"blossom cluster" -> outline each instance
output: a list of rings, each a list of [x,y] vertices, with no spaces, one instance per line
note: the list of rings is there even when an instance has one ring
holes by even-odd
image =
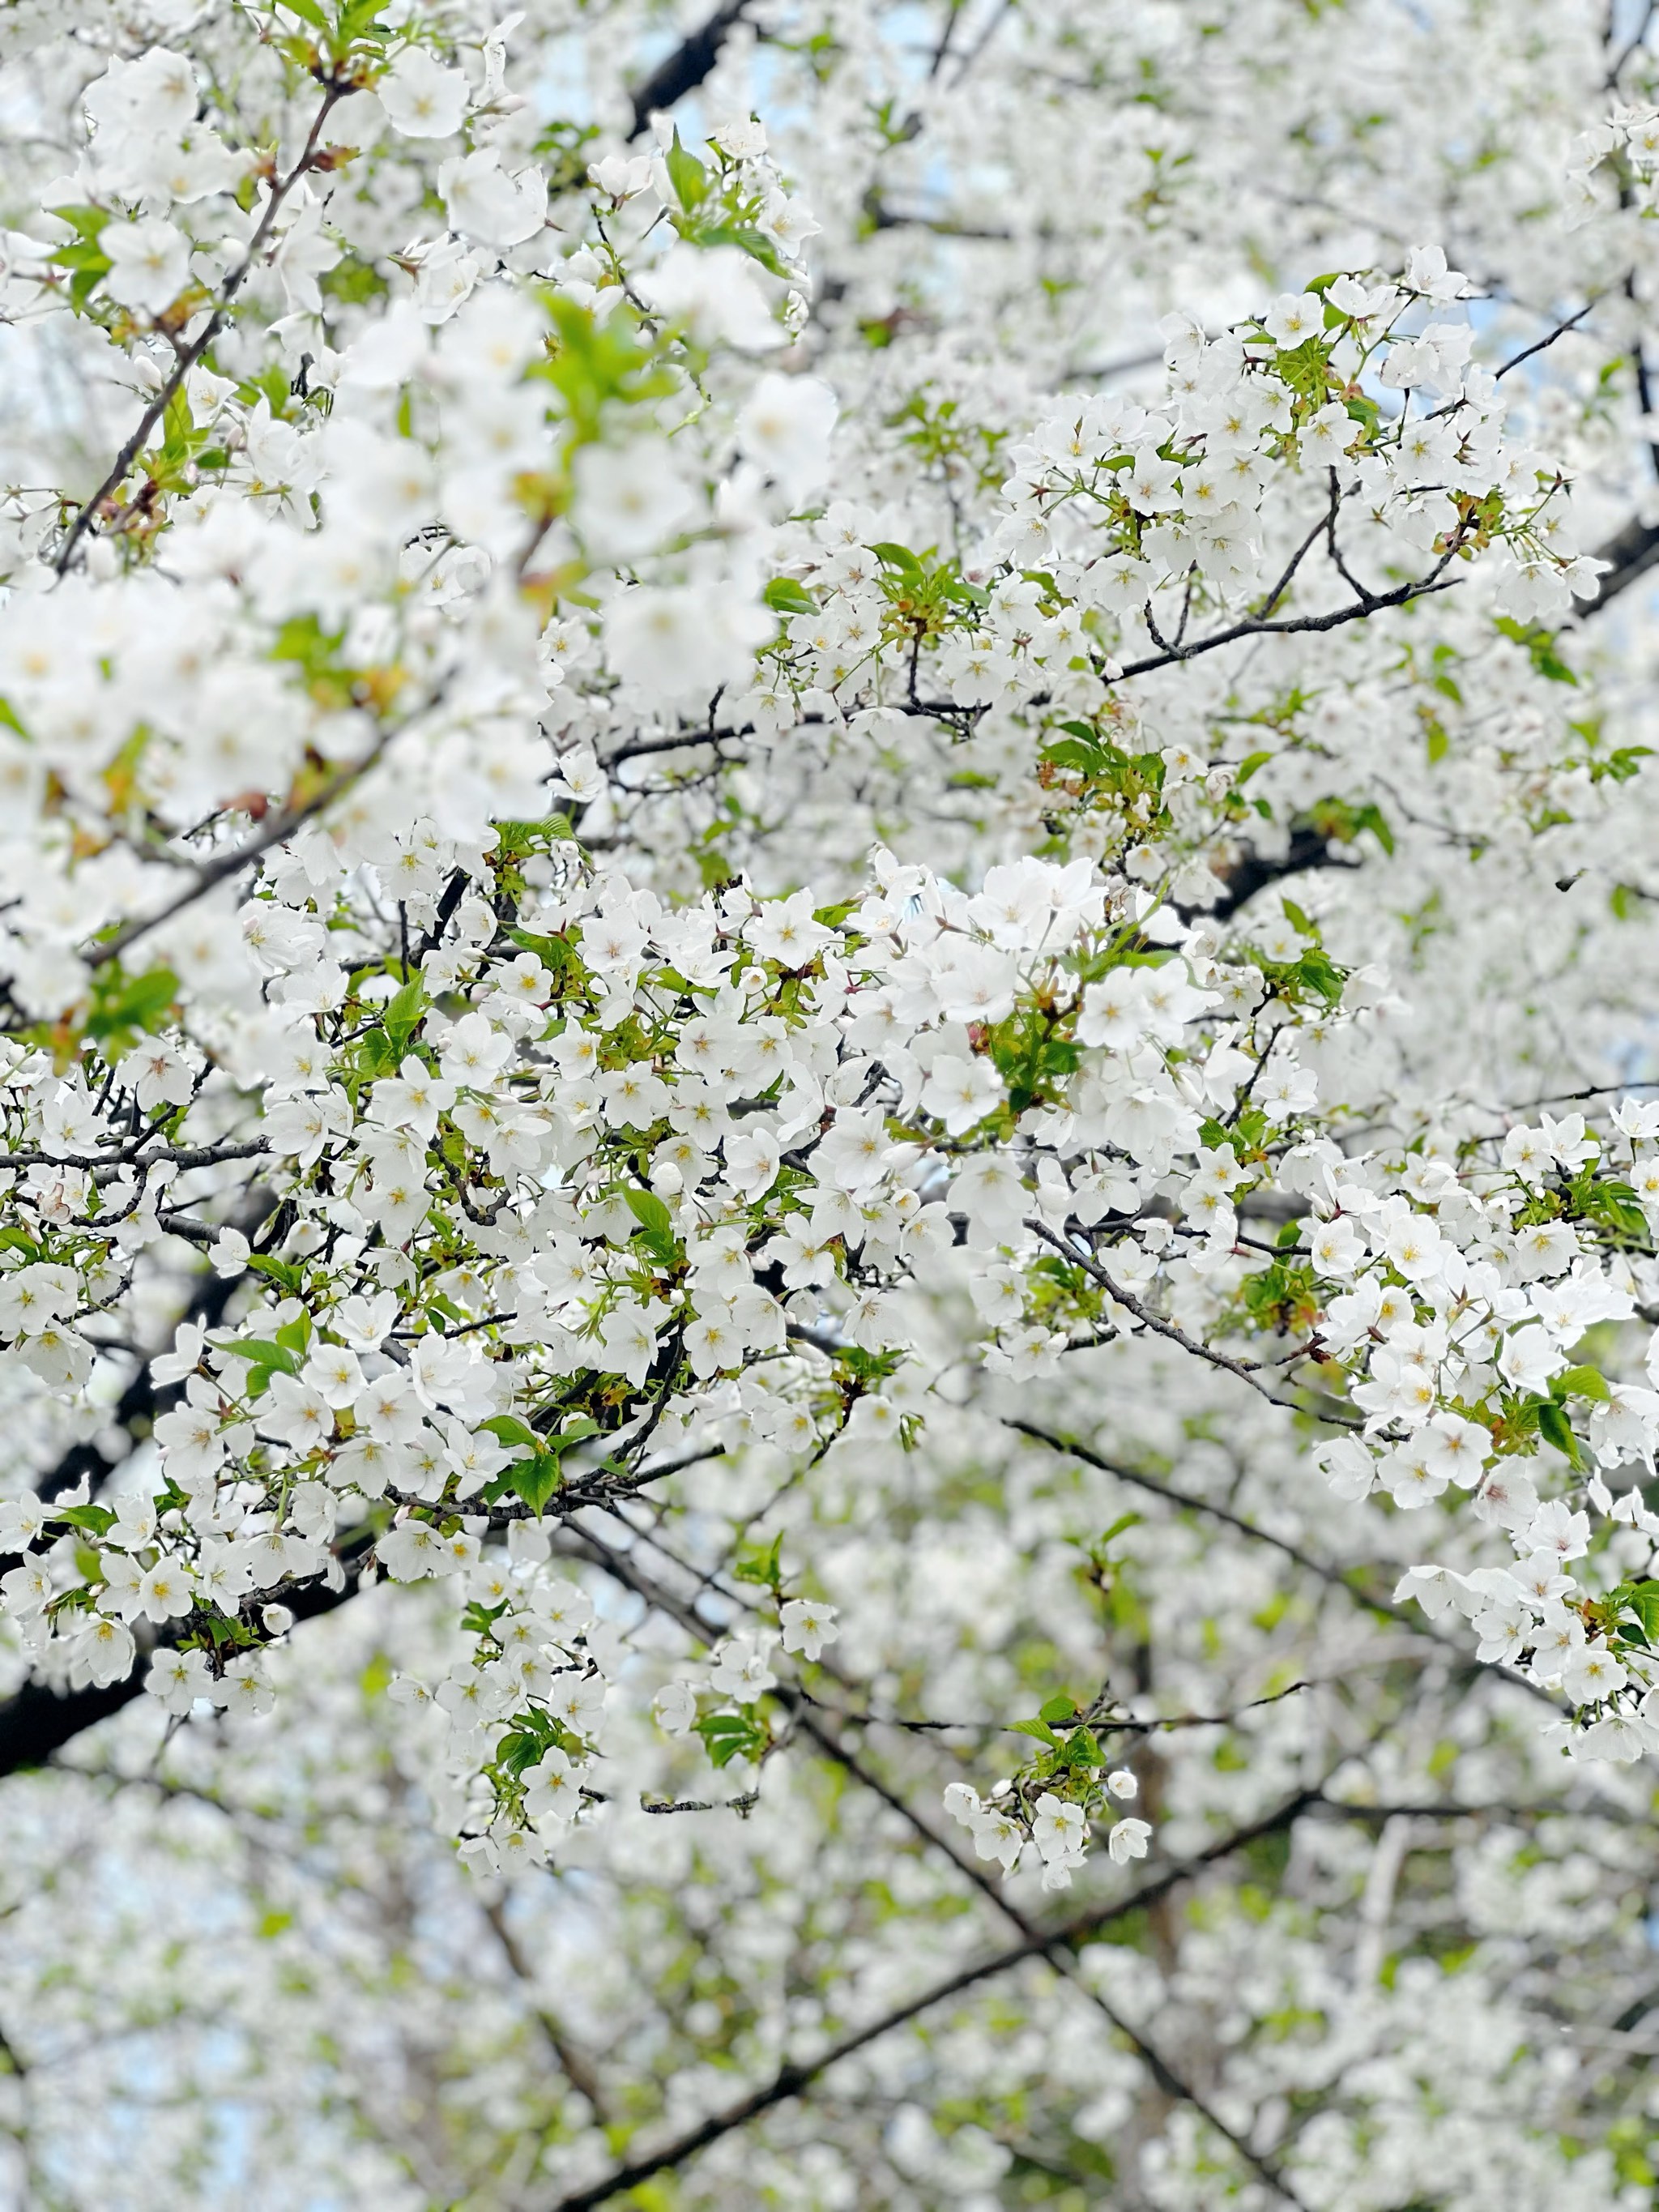
[[[204,1254],[222,1294],[146,1362],[161,1400],[137,1481],[17,1502],[3,1601],[36,1665],[60,1683],[148,1679],[170,1711],[270,1698],[260,1653],[290,1626],[295,1592],[369,1572],[453,1584],[472,1644],[443,1686],[480,1862],[557,1842],[580,1808],[617,1650],[552,1574],[546,1525],[628,1504],[738,1435],[808,1466],[842,1434],[916,1432],[888,1388],[913,1346],[912,1290],[958,1271],[993,1379],[1051,1382],[1069,1353],[1140,1331],[1348,1427],[1324,1462],[1340,1493],[1417,1505],[1460,1485],[1532,1562],[1577,1525],[1575,1491],[1544,1501],[1520,1461],[1652,1462],[1659,1401],[1572,1353],[1646,1296],[1648,1122],[1623,1109],[1628,1185],[1580,1121],[1438,1157],[1365,1146],[1328,1069],[1390,1008],[1382,970],[1337,961],[1302,906],[1218,912],[1243,830],[1274,815],[1250,783],[1295,717],[1236,715],[1267,748],[1158,734],[1158,678],[1237,643],[1379,622],[1474,573],[1522,641],[1596,585],[1573,539],[1564,471],[1508,428],[1443,253],[1318,280],[1220,335],[1169,320],[1164,398],[1043,397],[992,436],[969,515],[934,538],[832,486],[840,401],[806,366],[808,216],[751,117],[720,122],[698,155],[660,118],[644,153],[526,147],[500,33],[459,50],[346,19],[331,36],[282,47],[292,107],[276,156],[260,154],[185,55],[155,47],[88,88],[85,149],[8,264],[6,306],[114,355],[138,425],[93,501],[23,500],[0,633],[0,762],[9,811],[1,1328],[9,1362],[90,1426],[180,1252]],[[750,741],[860,765],[916,728],[948,753],[1004,744],[1041,811],[956,873],[878,846],[858,879],[770,868],[738,747]],[[836,1615],[772,1559],[746,1625],[659,1706],[720,1765],[767,1759],[775,1648],[816,1665]],[[1550,1577],[1536,1619],[1498,1590],[1482,1650],[1559,1678],[1604,1748],[1647,1687],[1620,1607]],[[956,1807],[1007,1865],[1012,1837],[1068,1873],[1102,1786],[1085,1758]],[[377,223],[394,175],[447,226],[392,248]],[[927,404],[900,413],[930,456],[960,454]],[[633,763],[710,757],[640,798]],[[1388,830],[1370,804],[1328,817],[1339,842]]]

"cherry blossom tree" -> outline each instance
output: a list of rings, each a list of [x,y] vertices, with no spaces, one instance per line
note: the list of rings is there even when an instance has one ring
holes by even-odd
[[[3,2121],[19,2204],[752,2205],[1650,2207],[1658,2185],[1650,1759],[1659,1749],[1659,1175],[1648,571],[1659,558],[1659,430],[1648,356],[1659,94],[1650,6],[1146,0],[541,0],[504,20],[466,0],[19,0],[0,21],[8,165],[0,428],[0,1380],[16,1442],[1,1496]]]

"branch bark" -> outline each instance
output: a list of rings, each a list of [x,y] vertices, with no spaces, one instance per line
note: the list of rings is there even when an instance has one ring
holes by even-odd
[[[62,1691],[41,1682],[28,1682],[0,1705],[0,1778],[43,1765],[77,1736],[125,1708],[144,1692],[144,1674],[137,1668],[125,1680],[106,1686]],[[349,1569],[343,1588],[335,1591],[319,1578],[310,1584],[284,1587],[280,1598],[299,1621],[329,1613],[355,1595],[360,1585]]]
[[[633,112],[629,139],[638,138],[647,131],[652,112],[672,108],[689,93],[699,87],[713,71],[726,37],[746,13],[751,0],[725,0],[711,17],[659,63],[632,94]]]
[[[1597,613],[1659,562],[1659,524],[1644,524],[1634,519],[1597,549],[1596,557],[1610,565],[1599,579],[1596,596],[1582,603],[1580,621]]]
[[[1164,2094],[1187,2103],[1294,2212],[1308,2209],[1273,2159],[1256,2151],[1218,2115],[1202,2093],[1184,2079],[1146,2033],[1133,2028],[1088,1984],[1079,1979],[1073,1952],[1052,1935],[1037,1929],[1012,1903],[986,1868],[923,1817],[871,1766],[863,1753],[845,1745],[820,1716],[824,1710],[791,1683],[777,1683],[770,1693],[793,1714],[795,1727],[836,1764],[902,1819],[925,1845],[945,1857],[1028,1944],[1032,1942],[1134,2049]],[[589,1533],[583,1541],[614,1577],[702,1639],[712,1633],[695,1613]]]

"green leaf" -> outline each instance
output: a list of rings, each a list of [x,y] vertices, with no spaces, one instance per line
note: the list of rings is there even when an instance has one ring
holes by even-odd
[[[564,939],[538,934],[514,927],[506,933],[523,949],[534,954],[543,965],[556,974],[570,962],[573,956],[571,945]]]
[[[672,1268],[679,1259],[679,1249],[674,1235],[672,1218],[664,1201],[654,1194],[639,1186],[624,1186],[621,1194],[640,1225],[639,1240],[659,1265]]]
[[[1074,1700],[1069,1695],[1060,1694],[1048,1700],[1040,1709],[1039,1717],[1043,1723],[1054,1726],[1065,1724],[1073,1718],[1078,1710]]]
[[[1500,634],[1522,647],[1527,652],[1535,671],[1548,680],[1576,687],[1579,679],[1555,650],[1554,634],[1540,625],[1527,626],[1510,617],[1498,617],[1494,625]]]
[[[1340,1001],[1345,974],[1322,949],[1311,946],[1287,972],[1291,978],[1332,1006]]]
[[[1641,1625],[1644,1640],[1651,1647],[1659,1642],[1659,1581],[1646,1581],[1631,1587],[1626,1597],[1627,1608],[1636,1615]]]
[[[682,208],[690,212],[695,211],[707,198],[709,187],[709,175],[705,165],[684,148],[676,128],[672,145],[665,156],[665,165]]]
[[[1120,1534],[1142,1522],[1145,1516],[1138,1511],[1131,1510],[1121,1514],[1109,1526],[1097,1540],[1098,1545],[1102,1549],[1108,1546]]]
[[[1539,1431],[1543,1439],[1567,1457],[1576,1469],[1583,1468],[1583,1460],[1579,1443],[1567,1415],[1560,1405],[1552,1399],[1538,1401],[1537,1414]]]
[[[907,580],[921,584],[926,581],[926,573],[916,556],[907,548],[892,542],[884,541],[872,544],[868,549],[886,566],[897,568]]]
[[[622,1191],[624,1200],[640,1224],[657,1237],[672,1237],[672,1218],[665,1202],[653,1193],[637,1186],[628,1186]]]
[[[1596,1367],[1581,1364],[1569,1369],[1553,1379],[1551,1387],[1553,1395],[1559,1400],[1571,1395],[1605,1402],[1610,1399],[1610,1386]]]
[[[234,1340],[222,1342],[218,1348],[235,1357],[244,1358],[254,1366],[296,1376],[301,1362],[294,1352],[280,1342],[258,1338]]]
[[[115,1522],[116,1516],[111,1509],[96,1504],[89,1504],[58,1510],[56,1517],[100,1536]]]
[[[169,968],[155,968],[129,976],[116,968],[101,975],[94,988],[94,1003],[86,1024],[86,1034],[100,1040],[118,1039],[137,1033],[154,1031],[164,1024],[177,1000],[179,979]]]
[[[739,1757],[757,1758],[769,1742],[769,1733],[757,1722],[752,1707],[745,1707],[736,1712],[719,1712],[704,1717],[694,1723],[695,1732],[702,1738],[713,1765],[720,1770]]]
[[[75,204],[58,206],[48,210],[52,215],[71,226],[84,242],[95,245],[103,230],[117,219],[108,210],[93,204]]]
[[[1353,810],[1354,830],[1370,830],[1386,853],[1392,857],[1396,847],[1391,828],[1378,805],[1372,801]]]
[[[48,258],[56,264],[77,272],[94,271],[100,276],[112,265],[110,258],[96,243],[79,242],[66,245],[55,250]]]
[[[781,1553],[783,1538],[781,1532],[769,1547],[752,1546],[742,1547],[732,1570],[735,1578],[769,1588],[775,1592],[781,1587]]]
[[[278,1327],[276,1332],[276,1343],[301,1358],[308,1348],[312,1330],[312,1322],[308,1313],[303,1313],[295,1320]]]
[[[1044,749],[1044,758],[1056,766],[1086,775],[1098,775],[1104,772],[1107,763],[1103,750],[1091,739],[1064,739]]]
[[[1006,1731],[1024,1734],[1057,1750],[1064,1750],[1064,1741],[1046,1722],[1040,1719],[1032,1719],[1008,1724]]]
[[[769,274],[786,279],[791,273],[773,240],[753,224],[726,221],[694,221],[682,216],[678,224],[681,235],[692,242],[704,246],[730,245],[738,248],[767,269]]]
[[[1609,896],[1610,909],[1616,919],[1623,922],[1633,919],[1641,912],[1644,902],[1644,894],[1636,887],[1623,883],[1614,884]]]
[[[777,577],[769,582],[763,595],[768,606],[782,614],[816,614],[818,611],[817,603],[798,580],[787,577]]]
[[[369,39],[382,42],[388,34],[385,26],[377,21],[386,0],[341,0],[337,40],[352,43]]]
[[[535,1512],[539,1514],[562,1482],[557,1453],[540,1452],[518,1461],[504,1472],[502,1480]]]
[[[547,1440],[547,1449],[556,1456],[561,1455],[576,1444],[599,1432],[599,1424],[591,1417],[584,1415],[572,1419],[555,1436]]]
[[[406,983],[386,1005],[383,1018],[383,1025],[400,1060],[410,1036],[422,1019],[427,1004],[422,981],[417,977]]]
[[[498,1741],[495,1750],[495,1763],[514,1776],[520,1776],[529,1767],[537,1764],[549,1746],[539,1733],[521,1727],[511,1731]]]
[[[485,1419],[479,1425],[494,1435],[502,1443],[527,1446],[532,1452],[540,1449],[539,1440],[535,1432],[526,1422],[513,1414],[499,1414]]]
[[[203,1626],[216,1647],[228,1644],[247,1649],[254,1641],[252,1631],[241,1620],[210,1609],[204,1614]]]

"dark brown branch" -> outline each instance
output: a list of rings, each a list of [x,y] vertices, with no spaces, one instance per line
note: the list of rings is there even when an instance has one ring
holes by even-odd
[[[714,70],[726,38],[746,13],[751,0],[725,0],[712,16],[663,60],[633,93],[630,140],[641,137],[648,127],[653,112],[671,110],[684,96],[698,88]]]
[[[1223,896],[1211,909],[1191,909],[1194,914],[1202,912],[1216,921],[1227,921],[1260,890],[1297,875],[1322,869],[1353,867],[1360,864],[1358,860],[1340,858],[1331,851],[1331,839],[1310,825],[1294,827],[1285,854],[1277,858],[1267,858],[1253,851],[1248,852],[1219,878],[1224,887]]]
[[[193,868],[191,885],[165,906],[149,915],[138,917],[118,928],[112,938],[84,946],[82,957],[95,969],[111,963],[151,931],[188,908],[216,885],[239,872],[244,866],[289,836],[339,797],[377,763],[397,731],[384,731],[363,759],[337,771],[307,802],[277,814],[245,842]]]
[[[1598,578],[1595,597],[1583,601],[1579,611],[1581,621],[1597,612],[1649,571],[1659,559],[1659,525],[1645,524],[1634,519],[1598,548],[1595,557],[1608,565],[1606,572]]]
[[[1214,1864],[1291,1825],[1306,1808],[1322,1801],[1320,1788],[1304,1788],[1258,1820],[1235,1831],[1191,1859],[1173,1865],[1115,1904],[1096,1907],[1051,1929],[1040,1929],[933,1984],[913,1999],[838,2039],[811,2060],[785,2063],[767,2083],[651,2153],[618,2167],[596,2182],[552,2201],[543,2212],[587,2212],[658,2173],[680,2166],[700,2151],[776,2106],[796,2098],[834,2065],[945,2001],[1038,1956],[1074,1952],[1108,1927],[1151,1906]]]
[[[108,496],[120,483],[186,378],[222,328],[237,295],[265,247],[276,216],[289,191],[316,162],[322,131],[335,106],[356,87],[348,82],[330,83],[301,153],[286,178],[272,183],[271,192],[242,259],[225,283],[219,301],[198,337],[178,352],[172,370],[140,417],[102,483],[79,510],[52,564],[59,575],[66,571],[81,540]]]
[[[1553,346],[1559,337],[1574,329],[1589,315],[1598,302],[1593,298],[1574,315],[1559,323],[1546,335],[1506,361],[1495,373],[1494,381],[1498,381],[1527,360]]]
[[[172,1165],[181,1171],[264,1155],[270,1148],[266,1139],[234,1139],[202,1147],[175,1149],[164,1144],[160,1151],[141,1157],[142,1147],[161,1133],[153,1127],[147,1127],[137,1139],[106,1155],[60,1154],[42,1151],[24,1151],[0,1153],[0,1174],[40,1164],[90,1171],[96,1181],[135,1165],[142,1170],[158,1164]]]
[[[686,732],[670,736],[631,740],[617,748],[599,763],[602,769],[608,770],[631,759],[663,753],[690,747],[708,744],[718,745],[753,733],[752,725],[746,725],[740,730],[722,731],[708,730]]]
[[[130,1703],[143,1688],[142,1666],[126,1680],[103,1687],[60,1692],[44,1683],[28,1682],[0,1704],[0,1779],[21,1770],[40,1765],[74,1738]],[[368,1551],[367,1536],[349,1546],[345,1560],[349,1577],[343,1590],[331,1590],[320,1578],[271,1593],[301,1620],[326,1613],[349,1600],[361,1586],[352,1571]],[[103,1473],[105,1464],[92,1445],[74,1446],[40,1486],[41,1496],[51,1498],[70,1487],[84,1474]],[[129,1385],[117,1409],[117,1419],[141,1420],[157,1407],[147,1363]],[[700,1452],[641,1472],[632,1488],[677,1472],[712,1453]],[[513,1518],[536,1517],[526,1507],[520,1512],[506,1510],[491,1514],[492,1525],[501,1526]],[[574,1501],[568,1510],[610,1503],[610,1497],[589,1493]],[[210,1288],[216,1297],[236,1287],[214,1279]],[[198,1318],[215,1309],[206,1302],[194,1311]],[[188,1615],[174,1630],[174,1636],[188,1632]]]
[[[44,1765],[76,1737],[124,1708],[143,1692],[146,1669],[141,1663],[124,1681],[62,1692],[44,1683],[28,1682],[0,1705],[0,1778]],[[349,1570],[344,1587],[336,1591],[319,1578],[274,1593],[298,1621],[317,1617],[350,1600],[359,1586]],[[189,1616],[175,1626],[174,1636],[189,1629]],[[172,1639],[159,1638],[158,1647]]]
[[[1114,681],[1123,681],[1174,665],[1249,637],[1328,631],[1386,609],[1405,605],[1421,598],[1453,588],[1460,579],[1443,575],[1438,568],[1430,577],[1408,582],[1387,593],[1375,595],[1321,615],[1276,620],[1247,617],[1222,630],[1183,645],[1175,646],[1121,667]]]

